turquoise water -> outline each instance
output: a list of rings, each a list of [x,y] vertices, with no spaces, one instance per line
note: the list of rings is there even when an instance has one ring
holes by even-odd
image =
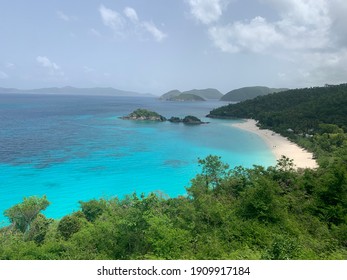
[[[166,122],[162,123],[127,121],[118,118],[140,107],[154,110],[167,117],[192,114],[203,118],[211,109],[224,104],[219,102],[186,103],[162,102],[152,98],[86,97],[78,96],[0,95],[0,213],[15,204],[22,201],[23,197],[34,195],[46,195],[51,204],[44,213],[47,217],[59,218],[66,214],[79,209],[78,201],[85,201],[95,198],[121,196],[135,192],[139,194],[160,191],[171,197],[185,194],[185,188],[193,177],[200,171],[197,160],[211,154],[218,155],[231,166],[242,165],[249,168],[254,164],[268,166],[275,163],[275,158],[262,139],[253,134],[226,126],[232,121],[204,119],[212,122],[206,125],[190,126]],[[0,223],[5,224],[7,219],[0,214]]]

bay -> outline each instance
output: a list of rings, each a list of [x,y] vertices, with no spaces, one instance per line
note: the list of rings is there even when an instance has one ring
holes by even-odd
[[[35,195],[39,196],[46,195],[51,204],[44,213],[47,217],[58,218],[79,209],[78,201],[85,201],[95,198],[121,197],[134,192],[138,194],[156,191],[165,194],[168,198],[186,194],[185,187],[189,186],[191,179],[200,171],[197,160],[211,154],[221,156],[223,161],[232,167],[240,165],[250,167],[254,164],[266,166],[275,164],[275,158],[262,139],[253,134],[226,126],[232,121],[209,119],[203,117],[212,109],[226,104],[218,101],[196,102],[173,102],[161,101],[155,98],[90,96],[76,96],[1,94],[0,99],[0,226],[8,222],[2,214],[4,210],[22,201],[23,197]],[[166,117],[193,115],[211,123],[205,125],[191,126],[166,122],[160,123],[122,120],[119,117],[130,113],[137,108],[143,108],[155,111]]]

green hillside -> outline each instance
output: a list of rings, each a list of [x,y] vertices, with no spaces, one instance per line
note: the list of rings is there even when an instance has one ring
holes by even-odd
[[[172,97],[167,100],[171,101],[205,101],[205,99],[197,95],[188,93],[182,93],[180,94]]]
[[[200,89],[202,90],[195,89],[183,92],[183,93],[188,94],[193,94],[201,97],[205,99],[219,99],[224,95],[221,93],[216,89],[210,88],[206,88],[208,89]]]
[[[181,94],[182,93],[178,90],[172,90],[168,92],[159,97],[159,99],[164,100],[168,100],[172,98]]]
[[[162,100],[171,100],[176,97],[182,94],[186,95],[186,94],[198,96],[204,99],[219,99],[224,95],[221,93],[216,89],[210,88],[206,88],[208,89],[195,89],[187,91],[181,92],[178,90],[172,90],[164,94],[159,98]]]
[[[280,92],[289,89],[277,88],[270,88],[262,86],[256,86],[252,87],[245,87],[233,90],[224,95],[221,99],[221,101],[228,101],[235,102],[242,101],[255,98],[255,97],[265,95],[276,92]]]
[[[335,124],[347,131],[347,84],[343,84],[336,86],[309,88],[289,90],[284,92],[275,93],[264,96],[260,96],[254,99],[241,102],[237,104],[230,104],[211,111],[208,117],[235,118],[253,118],[259,120],[262,125],[279,130],[284,131],[290,128],[298,133],[309,133],[312,129],[317,130],[320,123],[331,124]]]

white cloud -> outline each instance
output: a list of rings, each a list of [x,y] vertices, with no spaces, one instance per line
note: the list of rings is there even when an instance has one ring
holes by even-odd
[[[346,82],[347,72],[347,2],[342,0],[258,0],[259,3],[266,5],[270,10],[275,12],[270,19],[259,16],[241,21],[234,21],[224,24],[219,21],[221,14],[218,9],[211,9],[211,17],[204,16],[208,9],[201,9],[199,13],[195,11],[195,16],[202,22],[208,24],[208,35],[215,46],[223,52],[229,53],[248,52],[273,57],[288,65],[292,69],[291,72],[282,71],[280,77],[283,80],[290,78],[302,85]],[[210,5],[214,4],[218,7],[218,1],[208,1]],[[197,5],[200,1],[189,0],[192,8],[192,2]]]
[[[95,69],[87,66],[84,66],[84,69],[83,69],[85,73],[90,73],[95,72]]]
[[[67,22],[71,20],[71,18],[67,15],[61,11],[57,11],[56,13],[59,19],[60,19]]]
[[[166,38],[167,36],[168,35],[158,29],[152,22],[143,22],[142,24],[145,29],[153,36],[155,40],[159,42]]]
[[[5,65],[6,68],[11,69],[15,69],[16,67],[17,66],[13,63],[9,62],[8,61]]]
[[[191,13],[195,19],[199,21],[204,24],[210,24],[217,21],[222,16],[223,10],[227,5],[229,1],[223,0],[188,0],[188,4],[190,5]]]
[[[47,57],[43,56],[38,56],[36,59],[39,64],[44,67],[53,69],[54,70],[59,70],[60,68],[57,64],[50,61]]]
[[[278,11],[280,19],[276,21],[268,21],[264,18],[258,16],[248,21],[230,23],[224,26],[214,26],[209,28],[209,34],[215,45],[223,51],[236,52],[246,50],[246,51],[261,52],[272,51],[274,47],[283,50],[311,50],[324,49],[331,46],[331,39],[330,37],[332,20],[329,15],[329,9],[327,0],[309,0],[305,1],[297,0],[262,0],[262,2],[269,4]]]
[[[47,69],[49,74],[51,75],[64,76],[64,72],[61,69],[57,64],[51,61],[45,56],[39,56],[35,58],[37,59],[36,60],[39,65]]]
[[[140,19],[135,9],[131,7],[126,7],[123,11],[125,18],[117,12],[113,10],[107,8],[101,5],[99,9],[102,19],[104,24],[109,27],[115,31],[117,35],[124,35],[134,34],[142,36],[146,33],[148,33],[158,42],[160,42],[168,36],[156,26],[153,22],[140,20]],[[95,35],[99,34],[93,29],[90,31]]]
[[[111,9],[106,8],[106,7],[102,5],[99,7],[99,11],[104,25],[110,28],[114,31],[118,33],[123,29],[124,25],[124,19],[120,14],[115,11]]]
[[[133,23],[137,23],[139,20],[137,13],[134,9],[130,7],[126,7],[124,10],[124,13]]]
[[[261,52],[267,49],[275,44],[282,43],[283,39],[282,35],[276,31],[276,29],[274,25],[268,23],[264,18],[260,17],[256,17],[247,24],[241,22],[237,22],[233,24],[225,26],[215,26],[209,28],[209,34],[215,45],[223,51],[233,53],[238,52],[242,50],[246,50],[254,52]]]
[[[100,32],[97,30],[93,28],[92,28],[89,30],[91,34],[97,37],[101,37],[102,36]]]
[[[8,79],[9,77],[5,72],[1,71],[0,72],[0,79]]]
[[[346,83],[347,71],[347,49],[343,49],[335,52],[320,52],[308,53],[304,55],[301,54],[297,54],[295,63],[297,67],[297,79],[298,83],[304,84],[306,83],[308,85],[313,83],[319,85],[323,85],[326,83],[338,84],[341,83]]]

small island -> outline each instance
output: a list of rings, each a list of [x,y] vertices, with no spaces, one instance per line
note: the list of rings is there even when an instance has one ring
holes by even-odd
[[[166,100],[170,101],[206,101],[205,99],[197,95],[193,94],[186,93],[182,93],[177,96],[170,97],[170,98]]]
[[[152,111],[145,109],[136,109],[135,111],[126,116],[121,117],[121,119],[128,120],[152,121],[158,121],[162,122],[167,121],[174,123],[181,123],[189,125],[194,125],[205,124],[208,122],[203,122],[198,118],[194,116],[189,115],[185,117],[182,119],[178,117],[172,117],[169,119],[167,119],[161,115],[153,111]]]
[[[184,117],[183,119],[176,117],[172,117],[167,121],[174,123],[181,123],[190,125],[190,124],[194,125],[199,124],[205,124],[208,122],[204,122],[202,121],[198,118],[194,116],[189,115],[189,116]]]
[[[221,93],[216,89],[210,88],[206,88],[208,89],[195,89],[187,91],[182,92],[176,89],[168,92],[164,94],[159,98],[160,100],[171,101],[199,101],[214,100],[218,100],[224,95]]]
[[[139,109],[141,108],[137,109],[133,112],[127,116],[120,117],[125,120],[138,120],[155,121],[159,121],[161,122],[166,121],[166,118],[155,112],[144,109]]]

